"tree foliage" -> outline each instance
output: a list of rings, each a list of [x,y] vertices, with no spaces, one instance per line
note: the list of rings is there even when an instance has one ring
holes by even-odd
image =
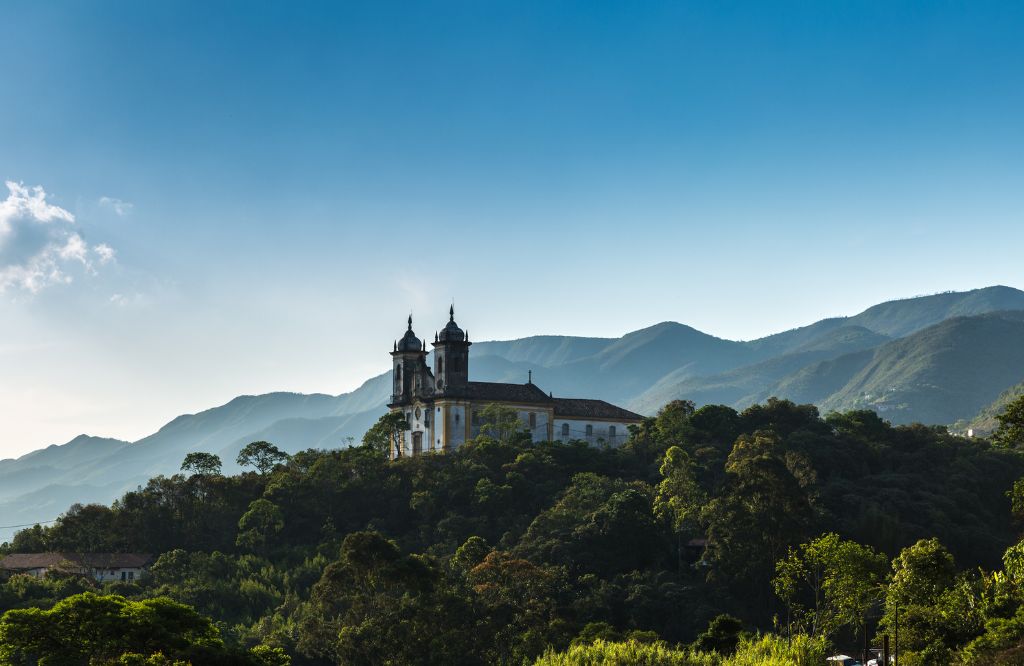
[[[365,434],[363,438],[363,446],[386,456],[401,457],[402,453],[401,441],[402,433],[409,429],[409,424],[405,416],[401,412],[391,411],[381,416],[378,420]]]
[[[239,453],[236,460],[237,464],[243,467],[255,467],[260,474],[267,474],[276,466],[288,460],[289,456],[274,445],[265,441],[254,441],[244,446]]]
[[[142,552],[156,556],[146,579],[104,584],[72,574],[0,580],[0,611],[48,612],[61,602],[86,592],[134,603],[165,597],[211,619],[230,658],[292,658],[297,666],[391,663],[520,664],[605,643],[648,646],[717,664],[792,663],[828,643],[851,654],[863,643],[860,634],[894,633],[898,614],[901,654],[918,663],[954,663],[969,651],[979,659],[1010,658],[1020,639],[1024,547],[1018,544],[1021,526],[1010,519],[1014,482],[1024,477],[1024,457],[1016,450],[918,425],[893,427],[870,411],[820,416],[814,407],[771,399],[746,410],[674,402],[633,428],[621,448],[593,447],[581,442],[530,442],[518,418],[497,414],[498,425],[452,453],[389,459],[387,452],[408,424],[397,411],[378,422],[359,447],[304,451],[254,467],[260,472],[223,476],[215,466],[188,466],[188,473],[152,479],[109,506],[73,505],[54,524],[20,531],[7,549],[22,552]],[[114,663],[172,663],[190,659],[172,651],[125,643],[108,650]],[[800,625],[818,637],[791,636],[802,652],[787,651],[787,602]],[[896,556],[887,574],[879,566],[881,552]]]
[[[998,445],[1010,448],[1019,448],[1024,447],[1024,394],[1008,404],[1002,412],[996,416],[999,425],[993,436],[993,441]]]
[[[222,462],[218,455],[202,452],[193,452],[186,455],[181,466],[181,471],[188,471],[195,475],[202,476],[212,476],[221,474]]]

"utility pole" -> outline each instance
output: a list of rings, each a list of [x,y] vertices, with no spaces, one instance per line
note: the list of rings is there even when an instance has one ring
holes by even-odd
[[[886,633],[883,637],[883,663],[887,666],[890,662],[890,652],[889,635]]]
[[[899,651],[899,642],[898,638],[899,634],[899,609],[898,604],[895,607],[895,611],[894,644],[895,653],[894,666],[898,665]],[[890,666],[887,663],[886,666]]]

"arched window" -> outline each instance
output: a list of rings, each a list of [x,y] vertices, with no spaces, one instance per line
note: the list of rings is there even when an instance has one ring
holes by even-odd
[[[396,382],[401,385],[402,379],[402,366],[403,365],[399,364],[396,367]]]
[[[563,423],[561,427],[561,435],[566,438],[569,434],[570,428],[568,423]]]
[[[529,414],[529,425],[530,429],[535,429],[537,421],[536,414],[537,413],[531,412]]]

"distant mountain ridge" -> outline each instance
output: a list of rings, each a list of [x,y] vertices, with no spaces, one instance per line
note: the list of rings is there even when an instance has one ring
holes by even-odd
[[[525,382],[530,370],[537,385],[556,396],[600,398],[650,415],[671,399],[690,398],[699,404],[721,403],[740,408],[774,395],[817,404],[823,409],[871,408],[898,424],[915,420],[944,424],[971,418],[1011,386],[1024,379],[1024,291],[1000,286],[964,292],[953,292],[880,303],[854,316],[831,318],[752,341],[733,341],[715,337],[676,322],[664,322],[615,338],[550,336],[473,343],[472,376],[483,381]],[[382,413],[390,391],[390,373],[375,376],[351,393],[340,395],[277,393],[235,398],[224,405],[172,420],[156,432],[133,443],[82,435],[63,445],[47,447],[13,460],[0,460],[0,527],[51,519],[74,502],[108,502],[155,475],[176,473],[185,453],[198,450],[220,454],[228,471],[234,471],[234,458],[245,443],[259,439],[271,440],[288,451],[344,446],[348,437],[357,440]],[[0,541],[12,531],[0,529]]]

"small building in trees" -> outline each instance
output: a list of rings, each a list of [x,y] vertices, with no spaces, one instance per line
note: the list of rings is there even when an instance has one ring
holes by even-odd
[[[408,428],[402,435],[400,446],[392,445],[391,457],[452,450],[480,433],[483,422],[481,412],[490,405],[499,405],[515,411],[522,425],[534,441],[581,440],[594,444],[620,445],[627,439],[629,425],[640,423],[642,416],[601,400],[557,397],[543,391],[532,382],[532,372],[525,384],[470,381],[469,371],[469,336],[456,323],[452,306],[448,324],[434,336],[432,368],[428,363],[426,345],[414,333],[410,315],[406,333],[393,346],[393,385],[389,408],[405,415]]]
[[[14,553],[0,559],[0,571],[6,575],[23,574],[41,578],[51,573],[59,573],[91,577],[100,583],[115,581],[135,581],[143,576],[152,559],[149,554],[127,553],[75,553],[48,552],[44,553]]]

